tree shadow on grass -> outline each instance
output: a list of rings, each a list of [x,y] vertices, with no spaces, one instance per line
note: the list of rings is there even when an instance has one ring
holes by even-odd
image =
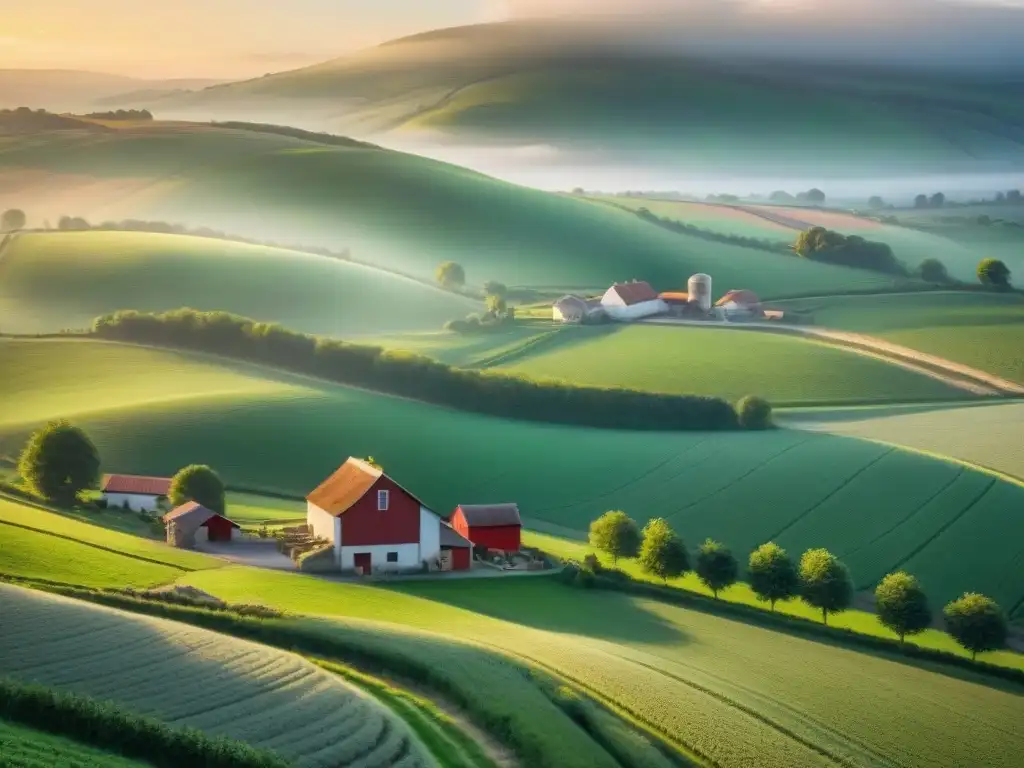
[[[548,576],[509,576],[490,578],[408,582],[382,588],[455,607],[523,626],[554,632],[577,634],[608,641],[644,644],[675,644],[689,642],[689,637],[681,627],[646,609],[636,598],[622,593],[572,588]]]

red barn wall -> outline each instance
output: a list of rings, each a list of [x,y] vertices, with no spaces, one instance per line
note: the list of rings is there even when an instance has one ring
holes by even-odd
[[[492,527],[470,527],[467,533],[459,532],[476,545],[498,550],[511,551],[518,551],[520,547],[520,526],[496,526]]]
[[[449,520],[450,524],[454,530],[464,537],[472,541],[469,535],[469,527],[460,508],[457,508]]]
[[[452,563],[453,570],[469,570],[471,565],[471,551],[469,547],[452,548],[453,558]]]
[[[233,527],[230,521],[222,517],[216,516],[211,518],[204,524],[208,531],[208,539],[211,541],[229,541],[232,537],[232,533]]]
[[[343,547],[418,543],[420,538],[420,503],[387,477],[383,475],[362,498],[341,515],[342,525],[342,543]],[[377,509],[377,494],[378,490],[389,490],[389,508],[385,512]]]

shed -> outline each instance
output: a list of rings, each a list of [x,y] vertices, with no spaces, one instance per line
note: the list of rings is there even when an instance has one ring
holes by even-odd
[[[503,503],[499,504],[471,505],[458,505],[450,518],[451,527],[476,546],[507,552],[519,551],[522,526],[518,506],[514,503]]]
[[[441,552],[440,557],[441,571],[449,570],[456,571],[471,569],[472,554],[473,543],[453,529],[449,523],[442,521],[440,531],[440,544]]]
[[[192,549],[198,541],[227,542],[234,538],[234,532],[241,527],[226,517],[192,501],[181,505],[162,517],[166,525],[167,543],[172,546]]]
[[[587,303],[583,298],[573,295],[566,295],[556,301],[552,307],[552,316],[554,320],[566,323],[582,323],[588,313],[588,308]]]
[[[130,510],[155,512],[166,499],[172,483],[171,478],[120,474],[109,474],[104,476],[101,486],[101,491],[104,499],[110,507],[126,507]]]

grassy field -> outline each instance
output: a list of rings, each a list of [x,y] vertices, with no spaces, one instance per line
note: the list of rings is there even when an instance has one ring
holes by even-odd
[[[187,576],[186,581],[225,598],[242,600],[258,597],[265,602],[335,618],[300,623],[348,642],[405,647],[423,631],[441,632],[503,651],[569,677],[723,768],[741,766],[908,765],[950,765],[961,748],[960,731],[970,723],[972,737],[970,761],[993,766],[1013,766],[1021,737],[1014,725],[1019,710],[1020,690],[991,688],[970,677],[949,676],[877,656],[774,632],[716,616],[623,595],[572,590],[545,578],[410,583],[392,588],[333,583],[303,576],[233,568]],[[971,711],[949,706],[949,701],[972,700]]]
[[[789,259],[764,259],[765,254],[664,231],[603,205],[507,184],[458,167],[391,151],[362,147],[341,147],[264,133],[203,125],[159,122],[100,134],[66,132],[0,139],[1,207],[17,206],[28,211],[33,225],[69,212],[97,221],[130,217],[184,222],[194,226],[208,226],[256,238],[351,249],[355,259],[432,279],[437,264],[451,258],[463,263],[471,285],[490,280],[538,287],[605,288],[613,281],[644,278],[665,289],[681,286],[695,271],[712,271],[724,284],[742,284],[765,295],[839,291],[889,285],[885,276]],[[400,316],[406,309],[386,307]],[[317,295],[327,289],[309,286]]]
[[[692,546],[709,536],[721,539],[742,555],[771,538],[795,552],[824,545],[846,560],[859,587],[869,587],[890,570],[904,567],[915,573],[938,602],[970,590],[986,591],[1010,609],[1024,597],[1024,574],[1019,567],[1021,518],[1004,513],[1024,502],[1024,489],[961,465],[850,438],[788,430],[759,433],[654,433],[584,429],[490,418],[276,374],[263,381],[264,391],[212,397],[204,390],[213,373],[259,383],[259,368],[210,365],[206,360],[170,352],[162,365],[157,351],[93,342],[77,342],[76,354],[100,356],[87,381],[97,392],[107,387],[122,401],[97,410],[88,396],[72,393],[84,367],[69,367],[50,342],[9,342],[7,346],[38,350],[37,376],[48,376],[49,390],[29,393],[32,411],[17,409],[0,423],[0,453],[16,454],[30,428],[50,417],[67,416],[86,428],[97,444],[106,470],[161,475],[194,461],[213,465],[231,485],[304,496],[349,456],[372,456],[435,509],[446,512],[459,503],[516,501],[533,528],[577,536],[606,509],[624,509],[639,520],[666,516]],[[160,399],[147,390],[145,377],[125,378],[118,371],[135,368],[139,353],[157,369],[174,369],[177,391]],[[15,404],[27,390],[6,378],[0,396]],[[443,462],[424,462],[423,457],[437,453],[436,435],[447,435]]]
[[[330,258],[277,249],[189,236],[126,232],[63,232],[24,234],[13,239],[0,258],[0,329],[10,333],[37,333],[88,327],[96,316],[122,309],[164,311],[186,306],[202,310],[224,310],[263,321],[278,322],[295,330],[328,335],[353,335],[375,332],[439,329],[445,322],[481,308],[476,302],[403,277]]]
[[[1019,296],[977,293],[930,293],[915,295],[836,297],[783,302],[781,306],[811,310],[817,325],[875,335],[912,348],[977,368],[1017,382],[1024,382],[1024,298]]]
[[[149,764],[133,760],[106,752],[63,738],[0,720],[0,764],[7,768],[52,768],[56,766],[63,768],[141,768]]]
[[[379,705],[338,678],[293,655],[180,624],[141,617],[15,587],[0,585],[0,602],[5,622],[0,637],[0,673],[19,681],[35,683],[114,702],[130,711],[242,741],[277,752],[300,766],[430,766],[404,724]]]
[[[966,407],[892,406],[827,409],[793,409],[779,414],[780,421],[787,426],[882,441],[951,457],[1013,476],[1024,482],[1024,441],[1019,440],[1021,425],[1024,421],[1024,403],[1015,402],[1004,404]]]
[[[954,399],[965,397],[962,391],[937,380],[878,360],[811,340],[732,329],[631,325],[623,326],[565,327],[549,342],[525,349],[521,355],[511,355],[497,369],[532,377],[560,379],[577,385],[609,387],[614,386],[668,393],[714,395],[735,401],[748,394],[758,394],[777,404]]]

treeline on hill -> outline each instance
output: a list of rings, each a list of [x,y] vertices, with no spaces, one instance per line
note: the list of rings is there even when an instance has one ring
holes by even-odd
[[[141,759],[152,765],[167,768],[182,766],[204,766],[208,768],[284,768],[289,764],[274,754],[256,749],[245,743],[208,735],[191,728],[175,728],[159,721],[120,710],[112,704],[73,694],[55,692],[43,687],[23,684],[0,678],[0,719],[25,725],[35,729],[66,737],[124,756]]]
[[[181,309],[161,314],[123,311],[96,318],[92,333],[102,338],[194,349],[277,366],[338,382],[464,410],[510,418],[601,427],[652,430],[727,430],[740,428],[736,409],[720,398],[655,394],[622,389],[587,388],[455,368],[419,355],[298,333],[271,323],[264,323],[227,313]]]
[[[154,118],[152,113],[148,109],[134,110],[117,109],[109,111],[88,113],[83,116],[87,118],[117,121],[130,121],[135,120],[152,121]]]
[[[792,251],[788,245],[766,239],[724,234],[702,228],[680,221],[658,216],[646,208],[640,208],[633,211],[639,218],[668,230],[682,234],[686,234],[710,241],[767,251],[777,253],[788,254]]]
[[[27,107],[19,107],[15,109],[0,109],[0,133],[17,134],[59,130],[88,130],[96,132],[101,132],[111,130],[100,125],[71,117],[55,114],[43,109],[33,110]]]
[[[910,276],[906,266],[896,258],[890,246],[885,243],[866,240],[860,236],[852,235],[848,236],[819,226],[801,232],[791,249],[799,255],[807,259],[845,266],[871,270],[904,277]]]
[[[352,148],[369,149],[377,150],[382,149],[377,145],[360,141],[347,137],[321,132],[314,132],[288,126],[237,121],[227,121],[225,122],[213,122],[214,126],[222,128],[272,134],[328,145]]]

